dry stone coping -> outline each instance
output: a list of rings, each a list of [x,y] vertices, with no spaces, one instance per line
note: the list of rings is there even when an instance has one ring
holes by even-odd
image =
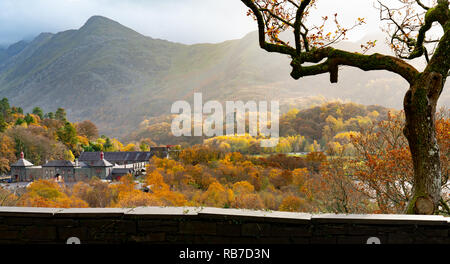
[[[45,217],[43,216],[49,217],[53,216],[56,212],[63,210],[64,209],[58,208],[49,208],[27,207],[8,207],[0,206],[0,216],[38,216]]]
[[[172,215],[177,216],[185,215],[194,216],[198,214],[198,210],[199,211],[203,209],[199,207],[137,207],[132,209],[125,213],[127,215],[143,215],[156,216],[160,215],[164,216],[168,216]]]
[[[412,215],[378,214],[322,214],[318,215],[313,215],[310,219],[314,222],[327,223],[325,222],[334,223],[352,223],[375,224],[418,224],[439,225],[448,223],[450,218],[439,215]]]
[[[269,211],[261,211],[245,209],[228,209],[205,207],[147,207],[125,208],[68,208],[70,209],[54,208],[20,207],[0,207],[0,217],[5,216],[30,217],[50,217],[54,216],[61,217],[104,217],[128,215],[131,216],[147,216],[151,217],[162,216],[166,217],[175,216],[194,216],[212,218],[240,218],[269,221],[293,222],[340,223],[367,224],[411,224],[434,225],[445,225],[450,224],[450,217],[446,217],[438,215],[410,215],[362,214],[313,214],[289,212]]]
[[[202,208],[204,209],[198,212],[199,216],[214,217],[236,217],[249,219],[250,218],[257,218],[259,221],[263,218],[269,220],[279,221],[300,222],[309,222],[311,219],[311,214],[303,213],[290,212],[272,211],[252,210],[248,209],[233,209],[211,208]]]
[[[120,216],[131,210],[132,209],[120,208],[70,208],[66,209],[63,209],[59,211],[55,212],[55,216],[64,217],[92,217],[94,216],[99,217],[103,217]]]

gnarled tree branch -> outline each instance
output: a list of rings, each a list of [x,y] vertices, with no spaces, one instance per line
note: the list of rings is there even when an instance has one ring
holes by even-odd
[[[338,66],[342,65],[355,67],[365,71],[378,70],[385,70],[399,74],[410,83],[414,82],[415,79],[419,73],[414,67],[400,59],[390,56],[380,54],[366,55],[357,53],[353,53],[329,47],[325,48],[303,53],[299,56],[294,58],[291,64],[293,68],[291,75],[294,79],[298,79],[302,77],[329,72],[331,77],[330,79],[333,84],[338,81],[337,76]],[[320,64],[304,67],[303,63],[307,62],[312,63],[317,63],[321,61],[327,57],[326,61]]]
[[[449,5],[447,0],[439,1],[437,6],[433,8],[428,10],[425,16],[425,23],[420,28],[418,36],[415,42],[415,48],[408,58],[408,59],[412,59],[423,56],[425,51],[424,45],[426,34],[431,28],[434,22],[438,22],[444,27],[448,20],[448,7]]]
[[[293,55],[297,54],[295,49],[291,47],[286,45],[274,44],[267,42],[266,41],[265,37],[266,33],[265,29],[265,25],[263,17],[259,9],[252,0],[242,0],[243,3],[252,11],[256,18],[258,25],[259,43],[261,48],[269,52],[275,52],[288,55]]]

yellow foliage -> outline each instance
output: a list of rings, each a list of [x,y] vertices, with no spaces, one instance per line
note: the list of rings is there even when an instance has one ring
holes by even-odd
[[[111,143],[113,147],[111,147],[115,150],[119,150],[122,151],[122,150],[124,147],[122,143],[118,140],[114,138],[111,141]]]
[[[298,197],[293,195],[290,195],[283,199],[283,200],[279,208],[280,211],[286,211],[293,212],[300,211],[305,203],[304,199],[302,199]]]
[[[120,151],[127,152],[133,151],[137,151],[138,149],[138,147],[134,144],[131,143],[126,146],[120,149]]]
[[[207,206],[224,207],[229,207],[234,199],[234,194],[232,190],[224,188],[220,183],[216,182],[214,182],[209,186],[208,190],[201,195],[200,202],[205,205]]]
[[[255,189],[254,186],[247,181],[239,181],[241,182],[236,182],[233,186],[233,191],[236,195],[241,194],[246,194],[253,193]]]
[[[89,146],[89,139],[83,136],[77,136],[78,141],[81,145],[85,146]]]
[[[67,160],[72,161],[72,163],[75,159],[75,156],[73,154],[71,150],[68,150],[64,151],[64,159]]]
[[[309,174],[309,172],[307,168],[297,168],[299,169],[295,169],[292,173],[293,179],[293,184],[301,188],[305,183]]]

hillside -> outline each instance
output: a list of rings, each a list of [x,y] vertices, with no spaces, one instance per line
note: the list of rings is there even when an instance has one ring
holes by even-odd
[[[135,142],[141,142],[144,140],[150,140],[158,144],[179,144],[186,146],[197,144],[204,144],[219,147],[223,141],[234,150],[246,154],[251,152],[255,154],[263,152],[280,152],[284,153],[289,152],[309,151],[312,144],[314,148],[324,150],[327,144],[332,141],[337,134],[358,131],[362,128],[366,127],[370,124],[375,124],[388,118],[388,112],[397,112],[381,106],[368,106],[352,103],[337,102],[330,102],[303,109],[292,108],[281,116],[279,122],[280,136],[286,140],[281,139],[279,145],[275,148],[270,150],[266,149],[260,149],[257,139],[249,136],[235,137],[222,136],[210,138],[204,137],[176,137],[171,134],[171,124],[172,116],[168,115],[151,118],[142,122],[139,127],[124,137]],[[290,150],[284,151],[281,145],[288,145]],[[254,143],[259,147],[250,147]]]
[[[190,100],[194,91],[203,93],[204,100],[246,100],[277,99],[286,104],[310,96],[322,96],[329,99],[338,98],[364,104],[376,104],[388,107],[402,108],[403,95],[407,88],[407,83],[393,74],[385,72],[363,72],[355,69],[344,69],[337,85],[329,84],[328,76],[322,75],[296,81],[291,78],[288,58],[277,54],[269,54],[261,50],[258,46],[256,33],[251,33],[239,40],[232,40],[217,44],[207,44],[185,45],[147,37],[104,17],[93,16],[80,29],[66,31],[55,34],[43,33],[28,43],[22,41],[0,51],[0,97],[8,97],[14,104],[24,106],[24,111],[30,111],[32,107],[39,106],[46,112],[53,111],[58,107],[64,107],[70,119],[76,121],[88,119],[98,124],[101,133],[119,137],[135,129],[144,119],[169,114],[172,103],[179,99]],[[439,103],[448,106],[450,101],[449,92],[446,88]],[[359,45],[353,43],[342,43],[351,50]]]

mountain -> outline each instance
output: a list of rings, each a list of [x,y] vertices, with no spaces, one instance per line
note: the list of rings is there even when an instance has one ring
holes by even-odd
[[[25,41],[20,41],[16,43],[11,45],[7,48],[0,48],[0,61],[6,60],[7,59],[21,52],[29,44]]]
[[[287,103],[304,97],[321,95],[327,98],[338,98],[364,104],[376,104],[390,107],[401,108],[404,94],[408,86],[407,82],[395,75],[384,71],[366,73],[356,69],[343,69],[338,84],[330,84],[328,75],[310,77],[295,81],[290,76],[289,60],[286,56],[267,53],[258,47],[256,31],[241,39],[227,41],[217,44],[206,44],[186,45],[144,36],[105,17],[93,16],[80,29],[66,31],[55,34],[43,33],[30,42],[19,42],[0,52],[0,97],[8,97],[13,104],[25,106],[24,110],[29,111],[36,105],[47,111],[55,111],[60,105],[65,108],[70,119],[78,121],[89,119],[98,124],[101,132],[116,136],[121,136],[135,129],[143,119],[170,113],[171,104],[178,100],[192,101],[193,92],[203,92],[203,100],[265,100],[276,99]],[[449,106],[450,98],[447,88],[439,103]],[[347,42],[340,45],[351,50],[358,50],[358,44]]]

